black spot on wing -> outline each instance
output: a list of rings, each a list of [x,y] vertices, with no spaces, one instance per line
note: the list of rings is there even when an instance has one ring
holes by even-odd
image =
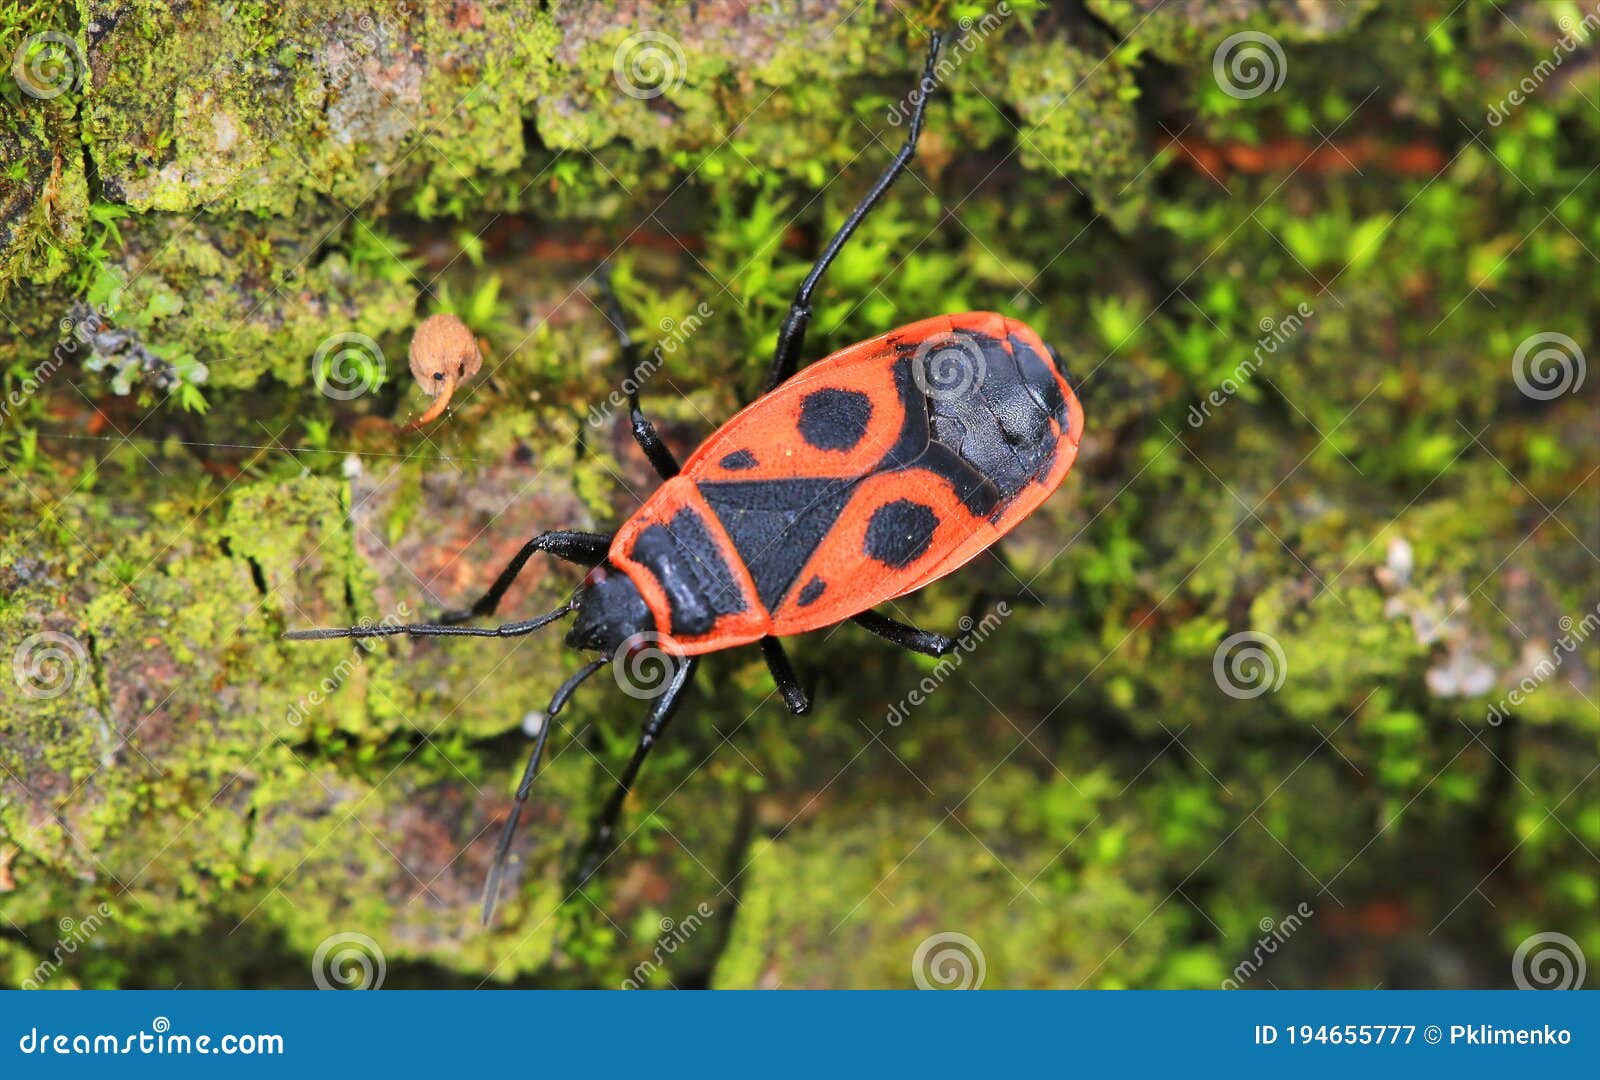
[[[856,446],[865,435],[872,415],[871,399],[863,392],[852,390],[826,388],[807,394],[802,400],[798,427],[801,435],[809,445],[820,450],[847,451]]]
[[[884,504],[873,511],[866,532],[864,550],[868,556],[895,569],[903,569],[911,565],[927,551],[939,522],[937,514],[927,505],[903,499]]]
[[[854,481],[835,479],[786,479],[759,481],[701,481],[698,488],[723,525],[755,583],[759,597],[769,612],[776,610],[806,562],[832,528],[855,489]]]
[[[757,467],[758,461],[754,455],[746,448],[729,453],[719,460],[719,464],[724,470],[747,470]]]
[[[709,633],[720,616],[746,610],[742,591],[700,515],[691,508],[680,509],[665,525],[655,523],[640,532],[630,555],[652,573],[666,593],[670,606],[670,633],[693,637]]]
[[[802,589],[797,598],[797,604],[802,607],[808,606],[820,599],[827,589],[827,583],[820,578],[813,576]]]

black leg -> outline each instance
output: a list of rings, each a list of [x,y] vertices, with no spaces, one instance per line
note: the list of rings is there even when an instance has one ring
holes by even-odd
[[[867,611],[852,617],[854,622],[875,634],[895,644],[910,650],[936,657],[947,655],[957,647],[956,639],[943,635],[921,630],[872,611]]]
[[[545,718],[516,792],[514,806],[503,830],[486,884],[482,903],[481,920],[483,925],[489,925],[518,821],[526,803],[556,717],[579,684],[608,662],[608,657],[587,663],[562,684],[553,696],[545,714]]]
[[[775,637],[768,636],[761,639],[760,644],[771,675],[790,712],[795,715],[802,715],[810,709],[807,697],[779,640]]]
[[[678,660],[677,667],[665,691],[653,704],[644,725],[640,741],[616,787],[597,818],[586,847],[586,854],[579,875],[579,884],[586,882],[595,872],[608,854],[618,818],[624,802],[636,779],[643,761],[664,731],[676,712],[691,681],[698,662],[697,657]]]
[[[637,346],[627,328],[627,322],[612,286],[609,268],[603,265],[595,275],[602,302],[602,312],[618,338],[623,361],[626,368],[623,384],[629,402],[631,430],[636,441],[662,480],[670,479],[679,473],[679,465],[671,451],[661,439],[653,424],[642,412],[639,397],[640,372]]]
[[[911,115],[907,140],[892,162],[828,244],[799,288],[781,329],[767,388],[769,392],[787,380],[795,371],[811,315],[811,298],[820,278],[867,214],[874,208],[914,157],[928,99],[936,85],[934,70],[941,37],[936,33],[932,37],[924,71],[918,87],[919,96]]]
[[[290,640],[324,640],[345,638],[358,639],[404,635],[414,637],[450,636],[507,637],[529,634],[576,610],[570,601],[560,608],[530,620],[504,624],[494,627],[466,627],[444,624],[395,624],[381,623],[335,628],[322,628],[287,632],[284,637]]]
[[[605,560],[612,539],[609,535],[583,532],[563,531],[550,531],[535,537],[527,542],[501,572],[487,592],[467,608],[448,611],[439,616],[439,622],[446,626],[493,614],[504,595],[534,553],[544,552],[577,564],[592,567]]]

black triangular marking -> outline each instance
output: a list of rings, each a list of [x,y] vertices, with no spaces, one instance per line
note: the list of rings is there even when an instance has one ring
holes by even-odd
[[[775,612],[801,570],[837,520],[856,487],[855,479],[789,479],[756,481],[699,481],[699,490],[721,522],[755,582],[760,599],[769,612]]]

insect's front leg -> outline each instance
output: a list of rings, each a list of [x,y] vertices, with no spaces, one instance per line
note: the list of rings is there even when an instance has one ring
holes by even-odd
[[[941,36],[933,33],[923,73],[918,86],[919,93],[910,120],[907,140],[889,166],[846,220],[821,254],[799,288],[781,328],[767,387],[768,392],[776,388],[795,373],[812,312],[811,303],[813,293],[822,276],[858,227],[914,158],[928,100],[936,84],[935,67]]]
[[[502,571],[488,590],[468,607],[445,612],[438,617],[442,625],[453,625],[475,618],[493,615],[504,595],[534,553],[543,552],[590,568],[605,560],[612,540],[610,535],[573,531],[548,531],[527,541]]]
[[[642,411],[639,395],[640,370],[637,345],[627,327],[627,321],[614,291],[609,268],[603,266],[597,274],[596,284],[600,295],[603,314],[617,336],[625,370],[623,385],[629,404],[631,430],[635,440],[661,479],[666,481],[677,475],[680,470],[679,463],[659,435],[655,427]]]

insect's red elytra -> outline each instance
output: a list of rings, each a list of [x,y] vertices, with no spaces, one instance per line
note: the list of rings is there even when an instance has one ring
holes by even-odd
[[[986,312],[930,318],[854,345],[813,364],[724,424],[619,528],[607,560],[631,579],[648,607],[664,651],[691,656],[826,627],[923,586],[954,571],[1013,528],[1057,488],[1074,462],[1084,418],[1076,395],[1036,334],[1022,323]]]
[[[871,609],[957,570],[1019,524],[1060,485],[1075,460],[1085,421],[1078,399],[1053,351],[1025,324],[994,313],[967,313],[930,317],[840,350],[797,373],[816,287],[831,261],[913,158],[935,80],[939,36],[933,36],[903,147],[816,260],[797,292],[780,330],[767,392],[713,433],[681,468],[640,407],[636,381],[625,381],[633,435],[664,483],[614,534],[550,531],[528,540],[481,598],[430,623],[291,631],[294,640],[391,636],[518,637],[572,615],[567,645],[600,654],[567,679],[551,699],[500,839],[484,896],[483,919],[488,922],[521,814],[558,714],[581,682],[607,663],[630,665],[649,649],[667,668],[652,699],[638,745],[596,821],[576,880],[585,881],[605,859],[626,794],[685,697],[701,655],[757,642],[788,708],[798,715],[810,706],[780,639],[848,620],[902,647],[937,656],[957,648],[955,639],[897,622]],[[567,603],[538,617],[491,627],[459,625],[491,614],[533,554],[551,554],[589,568]],[[597,277],[601,299],[629,372],[639,370],[637,351],[603,268]]]

